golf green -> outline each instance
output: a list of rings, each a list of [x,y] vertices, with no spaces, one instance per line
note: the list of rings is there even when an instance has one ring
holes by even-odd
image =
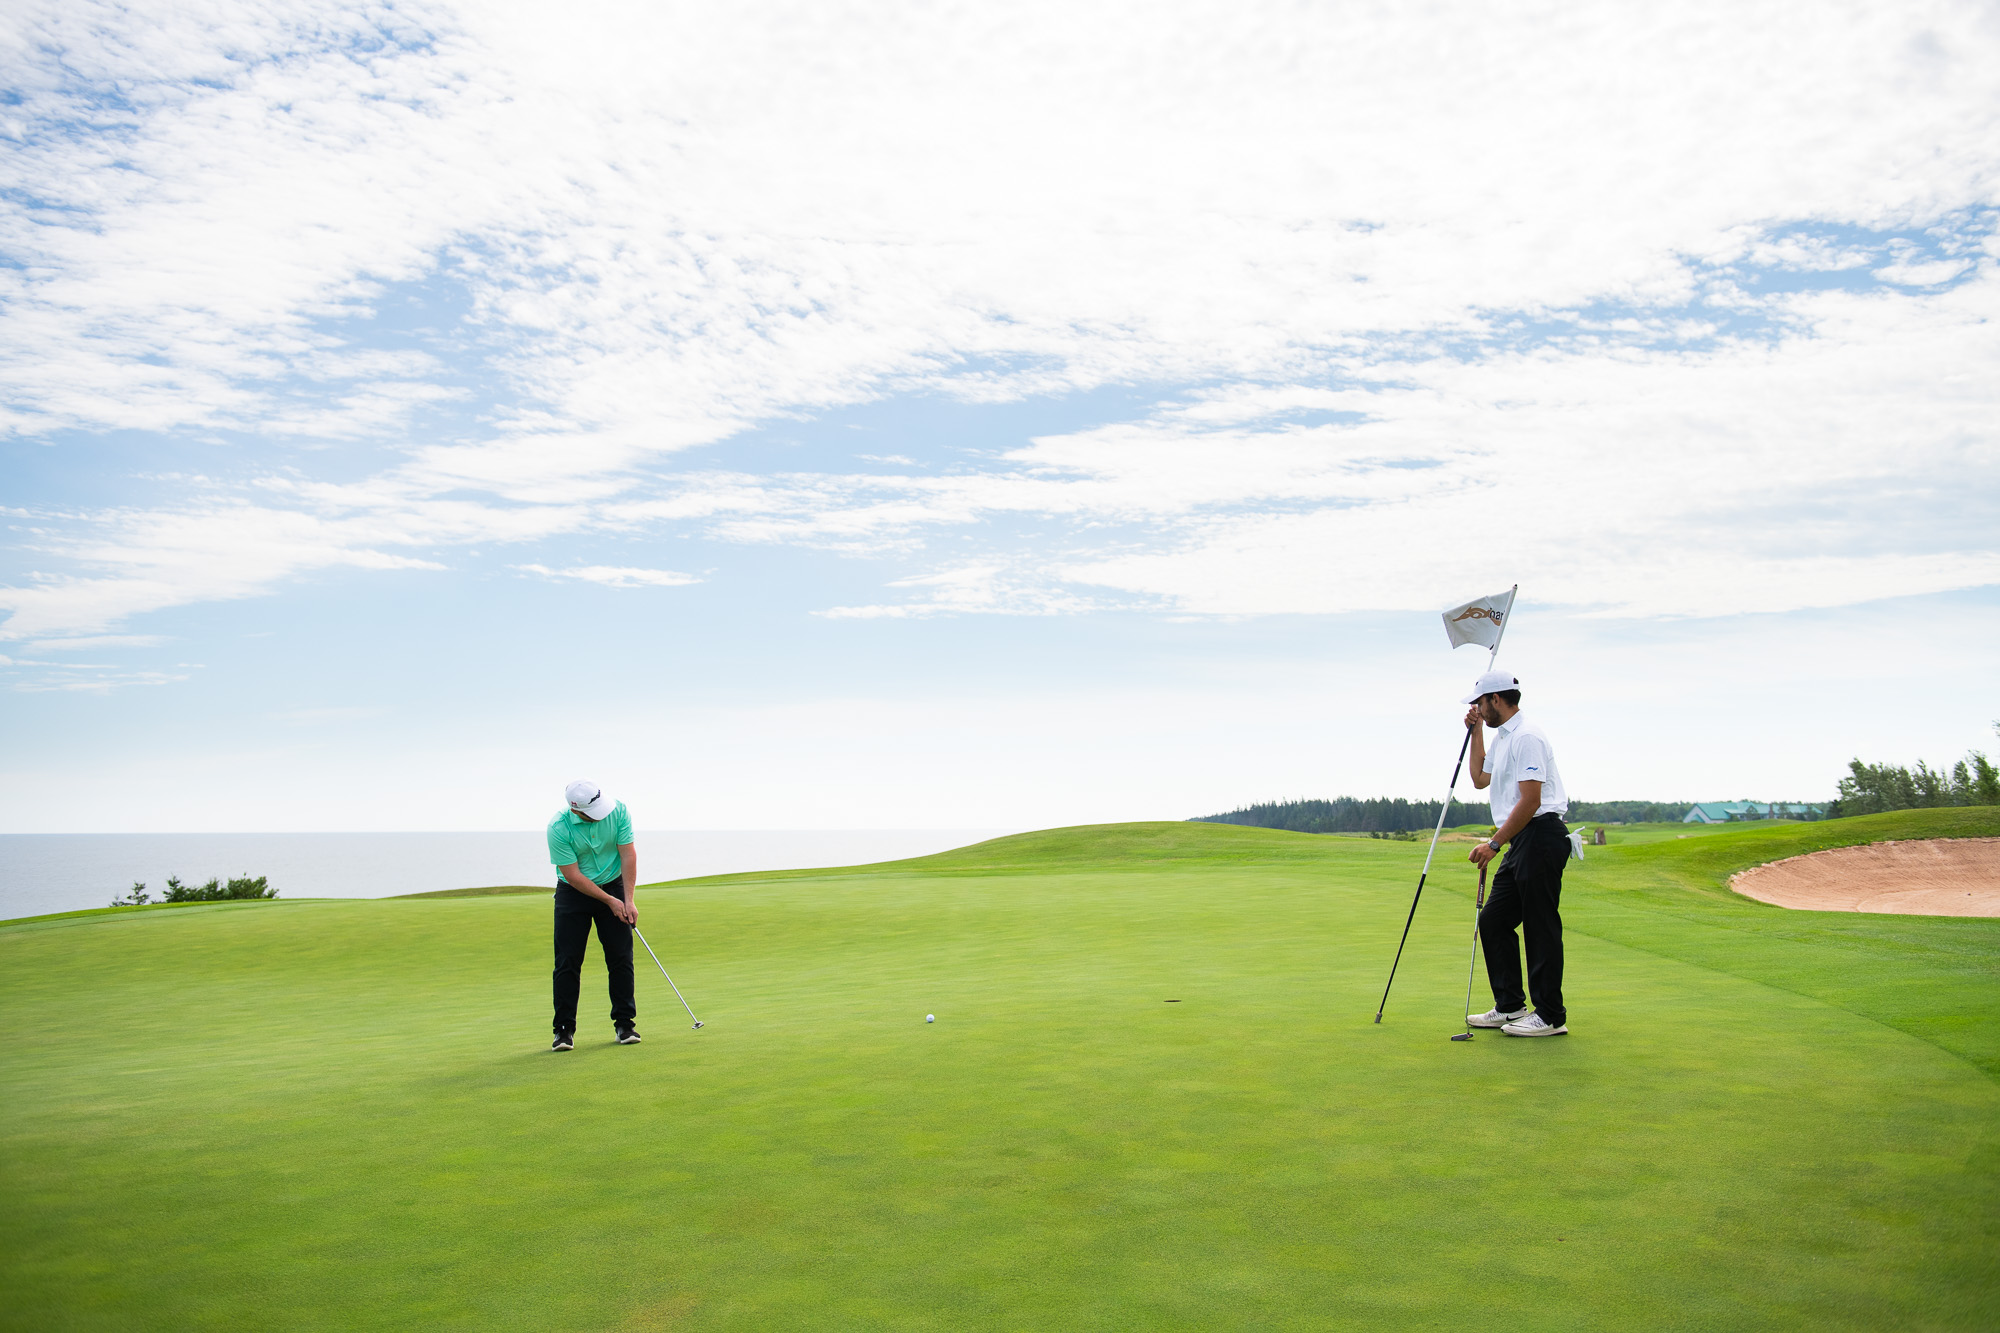
[[[546,895],[228,904],[83,914],[0,926],[0,1173],[0,1327],[102,1329],[1993,1329],[2000,1310],[2000,921],[1786,912],[1727,893],[1729,870],[1818,847],[1896,837],[2000,834],[2000,810],[1957,810],[1626,839],[1571,865],[1565,891],[1571,1036],[1458,1042],[1474,883],[1460,845],[1443,847],[1382,1025],[1372,1022],[1424,845],[1192,823],[1051,830],[892,866],[695,880],[642,891],[641,924],[708,1026],[697,1033],[641,952],[641,1046],[613,1045],[594,943],[577,1050],[547,1052],[550,910]]]

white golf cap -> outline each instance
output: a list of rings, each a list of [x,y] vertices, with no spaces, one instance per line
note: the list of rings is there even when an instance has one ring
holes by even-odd
[[[601,819],[609,815],[615,808],[615,802],[595,783],[585,780],[579,780],[569,784],[566,790],[566,796],[570,808],[592,819]]]
[[[1518,679],[1510,673],[1503,671],[1488,671],[1476,680],[1472,693],[1460,702],[1470,705],[1484,695],[1520,688]]]

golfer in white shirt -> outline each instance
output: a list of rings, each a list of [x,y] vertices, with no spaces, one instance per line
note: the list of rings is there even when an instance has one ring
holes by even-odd
[[[1476,682],[1464,723],[1471,729],[1472,774],[1475,787],[1488,788],[1496,835],[1472,850],[1469,860],[1482,868],[1507,848],[1477,923],[1495,1002],[1494,1010],[1467,1018],[1472,1027],[1500,1028],[1507,1035],[1529,1037],[1567,1034],[1566,1012],[1562,995],[1563,954],[1559,908],[1562,876],[1572,849],[1564,819],[1569,804],[1548,737],[1519,711],[1519,680],[1506,672],[1488,672]],[[1521,946],[1514,932],[1519,925],[1525,935],[1528,990],[1535,1010],[1530,1014],[1522,987]],[[1492,752],[1486,750],[1484,727],[1495,728]]]

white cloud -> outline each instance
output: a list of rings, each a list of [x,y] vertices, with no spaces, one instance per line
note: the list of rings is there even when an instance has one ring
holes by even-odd
[[[443,569],[433,560],[383,551],[380,547],[422,541],[425,535],[396,521],[403,516],[326,517],[235,502],[222,502],[178,512],[112,511],[92,516],[91,526],[81,534],[47,528],[32,533],[33,548],[64,557],[92,573],[41,576],[28,587],[0,587],[0,609],[12,613],[0,628],[0,639],[43,638],[110,625],[138,612],[197,601],[259,595],[286,577],[327,568],[350,567],[383,570]]]
[[[1078,524],[1062,544],[1040,543],[1011,564],[973,563],[891,585],[917,591],[906,601],[833,610],[842,617],[1087,607],[1124,594],[1141,604],[1218,614],[1339,611],[1441,605],[1461,598],[1467,569],[1508,569],[1540,599],[1624,614],[1720,614],[1836,605],[2000,581],[1990,522],[2000,448],[1988,423],[2000,412],[1999,284],[1992,270],[1936,301],[1829,293],[1791,301],[1797,332],[1776,344],[1737,341],[1701,351],[1604,348],[1434,359],[1372,371],[1374,387],[1342,391],[1239,385],[1160,407],[1149,418],[1035,441],[989,471],[949,477],[701,477],[648,513],[706,519],[732,537],[885,549],[915,533],[1010,514],[1066,517]],[[1290,424],[1301,409],[1345,414],[1338,425]],[[1091,537],[1091,525],[1119,525],[1111,536]]]
[[[1188,524],[1152,549],[1072,562],[1066,577],[1213,613],[1334,611],[1448,604],[1505,570],[1541,601],[1600,607],[1623,614],[1717,614],[1827,606],[2000,582],[2000,553],[1990,524],[2000,471],[2000,383],[1989,372],[2000,359],[2000,285],[1991,271],[1948,304],[1828,295],[1811,300],[1813,336],[1705,353],[1498,356],[1473,363],[1443,360],[1406,368],[1407,384],[1377,394],[1374,420],[1351,429],[1337,453],[1267,435],[1246,451],[1226,432],[1204,446],[1170,418],[1113,439],[1087,436],[1040,442],[1028,454],[1107,476],[1146,471],[1119,493],[1179,496],[1190,511],[1200,494],[1310,497],[1324,502],[1301,511],[1244,505]],[[1435,464],[1410,470],[1393,466],[1399,456]]]
[[[730,540],[918,553],[928,530],[1007,514],[1057,515],[1079,526],[1050,548],[940,563],[901,611],[1084,608],[1113,593],[1216,612],[1429,603],[1490,551],[1480,527],[1501,509],[1535,518],[1534,577],[1579,601],[1641,612],[1684,609],[1704,587],[1741,606],[1832,604],[1889,583],[1947,587],[1990,578],[1992,546],[1966,520],[1994,489],[1991,209],[2000,203],[2000,37],[1979,5],[1455,11],[1244,4],[814,7],[607,4],[563,15],[522,3],[328,10],[250,2],[150,11],[70,0],[24,8],[3,58],[20,98],[0,238],[21,265],[0,270],[0,429],[236,430],[333,446],[338,462],[236,488],[196,483],[178,506],[112,510],[29,535],[64,571],[0,593],[7,636],[96,631],[146,610],[259,593],[316,568],[436,569],[444,549],[624,526],[696,525]],[[984,402],[1116,381],[1218,386],[1123,423],[1044,441],[946,477],[662,474],[672,456],[764,419],[918,389]],[[414,282],[466,300],[419,349],[381,345],[384,301]],[[1901,296],[1763,296],[1741,268],[1874,274]],[[1888,255],[1847,232],[1935,225],[1950,235]],[[535,569],[627,587],[692,576],[592,565],[597,574]],[[470,401],[479,426],[431,435],[424,414]],[[1729,330],[1738,316],[1790,330],[1777,349]],[[1285,426],[1285,412],[1357,412],[1361,424]],[[402,446],[400,462],[356,467],[357,440]]]
[[[167,641],[161,635],[84,635],[78,636],[39,640],[26,646],[37,651],[62,651],[114,647],[155,647]]]
[[[568,579],[592,582],[615,588],[658,587],[684,586],[702,581],[698,576],[667,570],[597,565],[554,569],[538,564],[519,564],[512,567],[552,579]]]
[[[13,661],[6,666],[44,668],[39,673],[14,680],[10,687],[18,693],[90,693],[101,694],[131,686],[155,686],[175,683],[189,679],[186,671],[123,670],[104,664],[62,664]]]
[[[985,614],[1044,615],[1073,614],[1098,608],[1106,603],[1068,590],[1048,587],[1043,579],[1010,575],[1010,570],[992,566],[970,566],[894,581],[889,587],[920,589],[919,601],[828,608],[818,614],[831,619],[915,618],[951,614]]]
[[[1935,262],[1897,264],[1875,269],[1872,274],[1883,281],[1910,286],[1933,286],[1947,282],[1966,272],[1973,265],[1967,260],[1940,260]]]
[[[1743,258],[1755,264],[1799,272],[1834,272],[1867,267],[1875,256],[1869,248],[1841,244],[1823,236],[1782,235],[1777,237],[1756,239],[1747,249]]]

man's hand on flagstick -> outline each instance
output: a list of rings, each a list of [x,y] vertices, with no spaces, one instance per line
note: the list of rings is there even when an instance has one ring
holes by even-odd
[[[1464,720],[1464,724],[1468,730],[1483,724],[1482,706],[1478,701],[1468,707]]]

